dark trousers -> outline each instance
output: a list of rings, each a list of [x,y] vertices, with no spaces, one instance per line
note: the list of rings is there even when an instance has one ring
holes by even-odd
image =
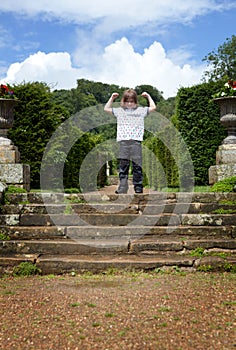
[[[119,186],[119,190],[126,192],[128,189],[128,176],[129,172],[130,162],[132,162],[133,180],[133,184],[135,189],[140,188],[138,189],[143,189],[142,181],[143,183],[142,164],[142,148],[141,141],[131,140],[125,141],[119,141],[120,146],[119,161],[119,178],[120,182]]]

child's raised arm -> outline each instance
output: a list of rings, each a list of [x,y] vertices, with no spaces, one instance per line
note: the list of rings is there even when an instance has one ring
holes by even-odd
[[[147,99],[149,103],[149,112],[152,112],[156,110],[156,105],[152,98],[147,92],[143,92],[142,95],[143,97],[147,98]]]
[[[112,114],[112,104],[114,101],[119,95],[119,94],[115,92],[116,93],[113,93],[107,102],[104,108],[104,111],[108,113]]]

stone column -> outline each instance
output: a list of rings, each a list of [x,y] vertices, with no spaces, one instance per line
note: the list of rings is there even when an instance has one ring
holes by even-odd
[[[226,127],[228,132],[228,136],[223,140],[222,145],[220,145],[216,153],[216,165],[209,168],[209,184],[211,185],[219,181],[229,177],[236,176],[236,96],[229,97],[218,98],[214,100],[220,107],[220,120],[222,124]]]
[[[6,186],[13,185],[26,189],[28,192],[30,189],[30,169],[29,165],[20,163],[20,154],[17,147],[13,143],[7,136],[8,130],[10,128],[13,126],[14,118],[14,109],[18,101],[13,99],[6,99],[0,98],[0,182]]]

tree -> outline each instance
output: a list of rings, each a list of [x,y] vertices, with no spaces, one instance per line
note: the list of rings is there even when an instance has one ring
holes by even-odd
[[[32,83],[26,83],[14,86],[14,91],[20,102],[17,105],[15,109],[15,121],[13,127],[9,131],[9,137],[18,148],[20,153],[21,163],[25,163],[30,165],[31,188],[39,188],[40,180],[40,170],[42,158],[46,144],[55,130],[63,121],[69,117],[67,110],[63,107],[56,104],[52,101],[50,89],[46,84],[39,82],[34,82]]]
[[[215,81],[223,79],[228,81],[229,79],[236,80],[236,36],[232,34],[232,38],[227,38],[223,44],[218,47],[217,51],[213,50],[208,55],[204,57],[203,61],[208,62],[209,70],[206,70],[204,74],[203,80]]]
[[[164,99],[160,91],[154,87],[150,85],[140,85],[135,87],[135,91],[136,91],[138,95],[140,95],[145,91],[151,95],[155,103],[159,102],[163,100],[165,100]],[[147,101],[147,100],[140,97],[140,102]]]

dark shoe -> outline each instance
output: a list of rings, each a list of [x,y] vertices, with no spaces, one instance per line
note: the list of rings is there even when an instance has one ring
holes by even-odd
[[[119,185],[118,189],[114,192],[117,194],[127,194],[128,190],[128,187],[126,186],[121,186]]]
[[[139,187],[135,187],[135,193],[143,193],[143,188]]]
[[[117,194],[127,194],[127,190],[118,189],[114,192]]]

